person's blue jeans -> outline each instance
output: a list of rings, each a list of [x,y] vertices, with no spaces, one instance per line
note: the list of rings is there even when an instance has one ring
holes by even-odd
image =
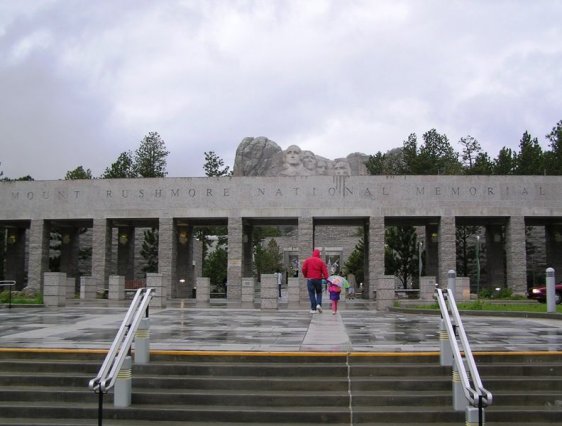
[[[310,301],[311,305],[311,310],[316,310],[317,305],[321,306],[322,302],[322,280],[318,279],[307,279],[307,287]]]

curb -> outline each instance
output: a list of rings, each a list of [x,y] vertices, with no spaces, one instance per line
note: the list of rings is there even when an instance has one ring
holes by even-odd
[[[549,313],[527,312],[509,312],[487,311],[463,310],[459,310],[459,313],[463,315],[493,317],[505,317],[528,318],[551,319],[562,320],[562,315],[558,313]],[[391,312],[411,314],[425,314],[440,315],[440,311],[437,309],[426,309],[404,308],[392,307],[388,310]]]

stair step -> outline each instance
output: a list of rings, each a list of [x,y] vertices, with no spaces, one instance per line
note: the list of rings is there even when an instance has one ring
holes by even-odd
[[[335,425],[397,425],[423,424],[441,426],[465,423],[465,413],[454,411],[452,405],[452,367],[441,367],[437,356],[409,356],[351,356],[339,355],[326,357],[278,355],[209,356],[155,355],[147,365],[132,365],[132,406],[124,408],[113,407],[113,391],[104,396],[104,425],[172,426],[185,425],[215,426],[240,424],[271,425],[308,425],[329,423]],[[88,383],[96,374],[104,358],[103,354],[88,355],[63,353],[59,356],[26,353],[21,359],[13,352],[9,357],[4,353],[0,358],[0,424],[37,426],[94,424],[97,419],[99,396],[88,389]],[[487,425],[507,426],[552,424],[562,418],[562,357],[503,357],[482,357],[481,375],[485,385],[493,394],[493,404],[485,410]]]

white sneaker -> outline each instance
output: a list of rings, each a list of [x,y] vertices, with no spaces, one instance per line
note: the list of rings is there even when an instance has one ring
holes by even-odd
[[[313,314],[317,313],[317,311],[315,310],[310,310],[310,313]]]
[[[318,312],[321,313],[323,312],[323,310],[321,306],[322,305],[317,305],[317,307],[316,307]]]

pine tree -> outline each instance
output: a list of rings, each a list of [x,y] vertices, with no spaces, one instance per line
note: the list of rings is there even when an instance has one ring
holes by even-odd
[[[218,176],[227,176],[231,174],[229,171],[229,166],[224,167],[224,161],[213,151],[203,153],[205,156],[205,162],[204,167],[205,173],[207,177]]]
[[[495,175],[513,175],[515,170],[515,155],[510,148],[503,147],[500,151],[494,163],[493,171]]]
[[[92,179],[92,173],[90,169],[88,169],[84,170],[83,166],[79,166],[75,169],[67,172],[65,178],[65,180],[73,180],[88,179]]]
[[[142,244],[141,252],[141,256],[146,260],[146,264],[143,268],[143,272],[158,272],[158,249],[159,241],[158,230],[154,228],[144,231],[144,240]]]
[[[134,169],[133,156],[130,150],[125,152],[121,153],[117,159],[110,167],[106,168],[104,172],[101,177],[105,179],[114,178],[132,178],[137,177]]]
[[[515,158],[515,174],[520,175],[540,175],[545,173],[544,160],[542,149],[539,144],[537,138],[532,138],[530,134],[526,130],[520,142],[520,152]]]
[[[413,226],[390,226],[386,228],[385,235],[385,274],[394,275],[398,277],[402,283],[404,288],[407,288],[408,282],[412,281],[412,277],[418,275],[417,242],[417,235]]]
[[[133,169],[136,176],[148,178],[153,177],[165,177],[167,174],[166,168],[169,151],[166,150],[165,143],[157,132],[150,132],[141,142],[139,148],[135,151],[134,158],[134,164]]]
[[[548,175],[562,175],[562,120],[557,123],[557,124],[552,130],[546,137],[550,142],[550,146],[551,150],[545,153],[545,167]]]

